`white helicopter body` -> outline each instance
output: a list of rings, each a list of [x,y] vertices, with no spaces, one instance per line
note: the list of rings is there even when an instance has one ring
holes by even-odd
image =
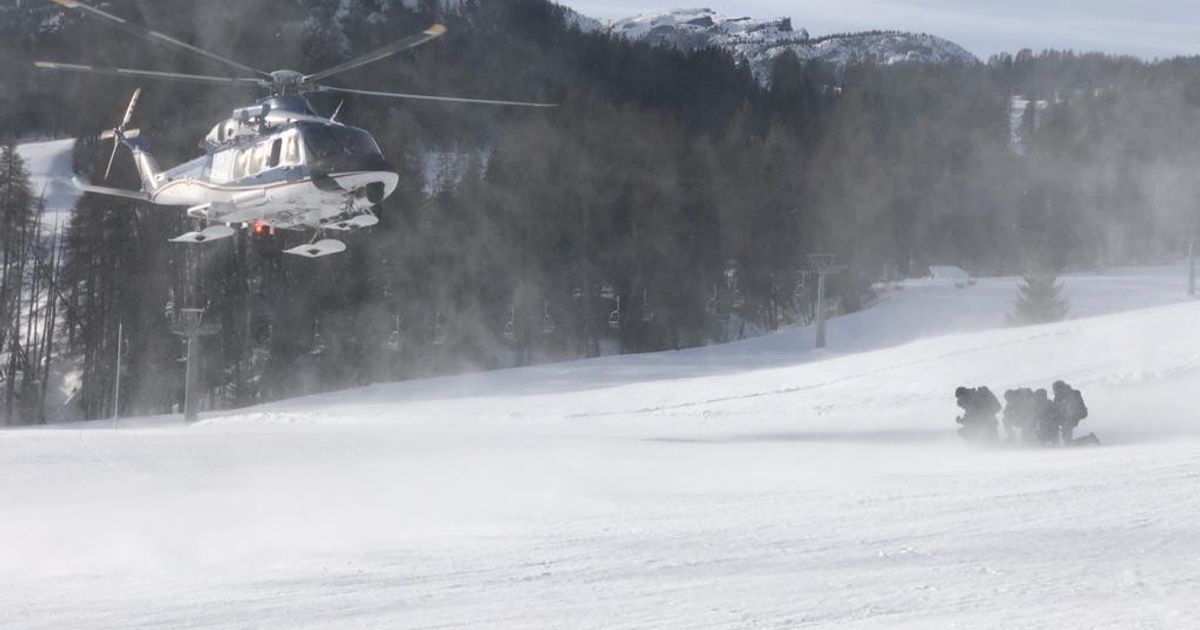
[[[233,236],[238,226],[254,226],[256,233],[301,229],[315,231],[312,242],[284,252],[312,258],[343,252],[346,244],[331,238],[319,239],[327,230],[344,231],[370,227],[379,222],[372,209],[396,190],[399,178],[369,133],[316,114],[303,94],[307,92],[343,93],[417,100],[511,106],[554,107],[548,104],[369,91],[323,85],[319,81],[421,45],[443,35],[447,29],[439,25],[323,71],[308,75],[288,70],[265,72],[220,56],[75,0],[48,0],[104,21],[119,29],[151,41],[189,51],[255,76],[215,76],[101,67],[40,61],[34,64],[39,68],[126,77],[139,77],[238,86],[258,86],[273,94],[250,107],[235,110],[232,117],[216,125],[202,143],[206,155],[162,171],[137,130],[128,129],[141,91],[136,89],[121,124],[100,136],[114,141],[109,171],[119,145],[130,148],[143,186],[138,192],[76,182],[84,191],[135,199],[158,205],[187,207],[187,214],[208,226],[170,239],[182,243],[203,243]]]
[[[209,224],[208,228],[178,236],[172,241],[197,243],[232,236],[234,226],[253,225],[256,231],[273,233],[276,229],[347,230],[365,228],[378,223],[372,209],[395,190],[399,179],[368,132],[314,115],[303,98],[295,95],[265,99],[256,107],[237,111],[234,117],[217,125],[205,140],[205,155],[167,170],[161,170],[135,130],[114,130],[110,132],[131,149],[142,183],[142,191],[130,191],[80,184],[83,190],[138,199],[158,205],[187,207],[187,215]],[[308,245],[287,252],[312,257],[342,250],[331,238],[323,241],[324,247]]]

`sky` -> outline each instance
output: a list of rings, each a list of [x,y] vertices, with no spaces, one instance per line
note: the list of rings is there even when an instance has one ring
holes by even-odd
[[[582,0],[559,0],[583,14],[600,19],[615,19],[678,7],[705,6],[728,16],[748,16],[758,18],[791,17],[796,28],[807,28],[813,36],[850,30],[890,29],[926,32],[952,40],[984,59],[997,52],[1052,48],[1134,55],[1148,59],[1200,54],[1200,0],[692,0]]]

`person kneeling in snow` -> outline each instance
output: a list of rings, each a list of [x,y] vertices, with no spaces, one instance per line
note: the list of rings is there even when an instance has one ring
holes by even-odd
[[[1004,395],[1005,403],[1003,419],[1007,434],[1007,441],[1011,444],[1022,442],[1028,443],[1034,441],[1034,391],[1028,388],[1021,388],[1006,391]]]
[[[1068,446],[1098,442],[1094,433],[1088,435],[1078,439],[1073,439],[1074,431],[1081,421],[1089,415],[1080,391],[1071,387],[1061,380],[1053,383],[1052,388],[1054,393],[1053,406],[1054,419],[1057,426],[1062,445]]]
[[[1046,389],[1038,389],[1034,394],[1031,404],[1033,413],[1033,429],[1035,433],[1036,442],[1044,446],[1054,446],[1059,444],[1060,435],[1058,419],[1054,404],[1048,395]]]
[[[994,442],[998,440],[997,422],[996,415],[1001,409],[1000,403],[991,391],[986,387],[972,388],[958,387],[955,392],[957,405],[964,410],[964,414],[956,419],[957,423],[963,426],[959,429],[959,433],[965,440],[983,442]]]

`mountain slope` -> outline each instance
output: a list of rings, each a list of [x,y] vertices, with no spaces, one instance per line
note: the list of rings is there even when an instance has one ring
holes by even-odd
[[[727,49],[750,64],[756,76],[762,79],[768,75],[771,61],[791,50],[802,61],[826,63],[841,72],[852,60],[871,59],[884,64],[908,62],[976,64],[979,60],[956,43],[930,35],[901,32],[869,32],[834,35],[812,38],[805,29],[795,30],[789,18],[765,21],[744,17],[734,18],[718,14],[708,8],[645,14],[614,22],[608,27],[611,32],[632,39],[688,50],[715,47]]]
[[[31,187],[35,195],[43,199],[45,206],[43,222],[48,228],[65,227],[80,193],[71,183],[72,172],[72,152],[74,144],[73,139],[36,142],[17,145],[17,151],[25,161],[30,177]]]
[[[1200,550],[1195,479],[1200,437],[1189,394],[1200,384],[1200,303],[1178,303],[1180,267],[1067,279],[1067,289],[1082,315],[1161,305],[1041,327],[995,330],[1016,280],[985,280],[969,290],[919,282],[895,293],[869,322],[838,319],[831,328],[832,354],[803,350],[804,329],[744,344],[373,387],[210,417],[192,428],[153,421],[143,427],[0,431],[0,496],[7,514],[0,522],[0,596],[6,627],[430,627],[726,628],[739,627],[1192,627],[1200,620],[1190,602],[1200,583],[1191,561]],[[1108,444],[1098,449],[977,451],[954,436],[952,386],[965,382],[1004,387],[1047,383],[1061,377],[1082,387],[1093,415],[1084,423]],[[935,329],[948,313],[968,332],[914,341],[912,335]],[[850,353],[844,342],[856,326],[889,332]]]

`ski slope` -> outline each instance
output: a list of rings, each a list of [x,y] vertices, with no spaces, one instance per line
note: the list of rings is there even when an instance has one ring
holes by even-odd
[[[17,152],[26,162],[33,194],[44,199],[45,211],[42,222],[47,229],[63,228],[67,223],[80,193],[70,182],[73,173],[72,158],[74,139],[58,140],[28,143],[17,145]]]
[[[0,628],[880,628],[1186,628],[1199,626],[1200,434],[1192,395],[1200,386],[1200,303],[1183,300],[1183,269],[1170,267],[1067,278],[1076,319],[1027,329],[999,327],[1016,291],[1014,279],[986,279],[967,289],[927,280],[887,293],[873,309],[830,322],[830,351],[810,351],[811,331],[801,329],[725,346],[370,387],[207,417],[192,427],[151,419],[0,432]],[[1082,428],[1096,431],[1107,445],[1097,449],[977,449],[955,436],[954,385],[1045,386],[1058,377],[1081,388],[1093,413]]]

